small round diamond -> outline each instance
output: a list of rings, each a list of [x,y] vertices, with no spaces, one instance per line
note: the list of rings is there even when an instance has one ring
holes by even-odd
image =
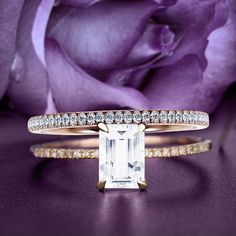
[[[160,114],[160,122],[164,124],[167,123],[167,112],[165,111],[161,111]]]
[[[57,126],[61,126],[62,119],[60,114],[57,114],[55,117],[55,125]]]
[[[123,122],[123,113],[121,111],[117,111],[115,114],[114,119],[115,119],[115,123],[117,123],[118,124]]]
[[[154,124],[158,123],[159,119],[159,112],[154,110],[154,111],[151,112],[151,122]]]
[[[194,114],[191,110],[188,117],[190,123],[193,123],[194,121]]]
[[[99,112],[97,113],[96,114],[95,118],[96,122],[97,123],[104,122],[104,114],[101,112]]]
[[[49,123],[49,127],[53,127],[55,122],[54,116],[53,115],[49,115],[48,118]]]
[[[87,122],[90,126],[91,125],[95,124],[95,114],[93,112],[89,112],[91,113],[88,113],[87,118]]]
[[[49,117],[45,116],[43,118],[43,127],[47,127],[49,122],[48,118]]]
[[[140,112],[138,111],[134,111],[133,115],[133,119],[134,123],[138,123],[137,124],[141,122],[142,120],[142,116]]]
[[[194,123],[198,123],[199,119],[199,116],[197,112],[194,113],[194,116],[193,120],[194,118]]]
[[[184,123],[188,123],[189,119],[188,121],[189,115],[190,114],[186,111],[184,111],[183,114],[183,119]]]
[[[71,113],[73,114],[70,114],[70,125],[72,126],[76,126],[78,121],[78,118],[76,114],[75,113]]]
[[[39,126],[42,127],[43,125],[43,119],[44,118],[40,117],[39,122]]]
[[[173,111],[169,111],[168,114],[168,119],[169,123],[175,123],[175,112]]]
[[[147,111],[143,111],[142,114],[142,121],[146,124],[150,122],[150,113]]]
[[[105,116],[105,121],[108,125],[109,124],[113,123],[114,119],[114,113],[110,111],[111,112],[107,112]]]
[[[124,114],[124,122],[128,124],[131,123],[132,123],[132,113],[129,111],[125,111]]]
[[[78,118],[78,122],[80,126],[82,126],[86,124],[86,117],[87,119],[85,112],[84,114],[83,112],[79,114]]]
[[[63,114],[62,117],[62,125],[64,126],[68,126],[69,124],[70,119],[69,118],[68,114]]]
[[[183,115],[181,111],[177,111],[176,114],[176,121],[177,123],[181,123],[183,119]]]

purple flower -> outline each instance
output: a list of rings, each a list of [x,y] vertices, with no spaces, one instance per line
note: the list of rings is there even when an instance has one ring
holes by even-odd
[[[13,3],[5,1],[0,9],[0,98],[8,96],[11,103],[17,110],[29,114],[36,114],[55,111],[70,111],[124,108],[146,109],[144,108],[197,109],[212,112],[216,106],[227,87],[235,81],[236,63],[234,58],[236,51],[236,5],[233,0],[179,0],[157,1],[85,0],[63,0],[54,2],[53,0],[42,0],[26,1],[20,0]]]

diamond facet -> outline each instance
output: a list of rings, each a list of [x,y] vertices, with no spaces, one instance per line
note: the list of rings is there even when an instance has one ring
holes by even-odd
[[[132,113],[129,111],[125,111],[124,114],[124,122],[128,124],[130,124],[132,121]]]
[[[62,119],[62,125],[64,126],[68,126],[69,124],[70,119],[69,118],[68,114],[63,114]]]
[[[87,122],[90,126],[91,125],[95,124],[95,114],[93,112],[89,112],[91,113],[88,113],[87,118]]]
[[[117,111],[115,114],[114,120],[115,118],[115,123],[118,124],[123,122],[123,113],[121,111]]]
[[[101,112],[99,112],[97,113],[95,118],[97,123],[104,122],[104,114]]]
[[[173,111],[169,111],[168,114],[168,119],[169,123],[174,123],[175,121],[175,112]]]
[[[160,119],[161,123],[165,124],[166,122],[167,124],[167,112],[165,111],[161,111],[160,114]]]
[[[146,124],[148,124],[150,121],[150,115],[148,111],[143,111],[142,114],[142,121]]]
[[[109,132],[99,131],[99,181],[106,181],[105,188],[138,188],[138,181],[144,181],[144,132],[139,132],[138,124],[107,124]]]
[[[73,114],[70,114],[70,122],[71,126],[76,126],[77,124],[78,118],[76,114],[75,113],[71,113]]]
[[[156,110],[152,111],[151,116],[151,121],[153,124],[157,124],[159,120],[159,115],[158,111],[154,111]]]
[[[79,114],[78,118],[78,122],[80,126],[82,126],[86,124],[86,117],[87,119],[85,112],[84,114],[83,112]]]
[[[133,114],[133,119],[134,123],[138,123],[137,124],[141,122],[142,120],[142,116],[140,112],[139,111],[135,111]]]
[[[112,112],[107,112],[105,116],[105,121],[108,125],[109,124],[113,123],[114,117],[114,113]]]

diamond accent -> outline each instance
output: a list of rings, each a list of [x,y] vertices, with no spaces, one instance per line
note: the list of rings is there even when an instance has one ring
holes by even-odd
[[[57,127],[61,126],[62,120],[60,113],[59,115],[58,113],[55,117],[55,126]]]
[[[76,126],[78,121],[78,118],[76,114],[75,113],[71,113],[73,114],[70,114],[70,122],[71,126]]]
[[[138,123],[136,124],[141,123],[142,119],[142,116],[140,112],[139,111],[135,111],[133,114],[133,119],[134,123]]]
[[[165,124],[166,122],[167,124],[167,112],[162,110],[160,113],[160,119],[161,123]]]
[[[129,111],[125,111],[124,114],[124,122],[128,124],[132,123],[132,113]]]
[[[176,114],[176,122],[178,123],[182,123],[183,117],[183,115],[181,111],[177,111]]]
[[[188,119],[190,123],[194,123],[194,113],[192,111],[190,112],[189,113]]]
[[[148,124],[150,121],[150,113],[147,111],[143,111],[142,114],[142,121],[146,124]]]
[[[151,121],[153,124],[157,124],[159,120],[159,112],[154,110],[154,111],[151,112]]]
[[[69,126],[70,119],[69,118],[68,114],[63,114],[62,119],[62,125],[65,126]]]
[[[123,113],[121,111],[117,111],[115,114],[114,120],[115,118],[115,123],[117,123],[118,124],[123,122]]]
[[[168,114],[168,119],[169,123],[175,123],[175,112],[173,111],[169,111]]]
[[[188,123],[189,119],[188,121],[189,116],[189,112],[188,111],[184,111],[183,114],[183,119],[184,123]]]
[[[84,126],[86,123],[87,118],[85,113],[81,112],[78,117],[78,122],[80,126]]]
[[[54,116],[53,115],[49,115],[48,118],[49,123],[49,127],[53,127],[55,122]]]
[[[87,116],[87,124],[90,125],[94,125],[95,123],[95,114],[93,112],[89,112]]]
[[[104,114],[102,112],[98,112],[97,114],[96,112],[96,118],[95,116],[96,122],[97,123],[104,122]]]
[[[112,112],[107,112],[105,116],[105,122],[108,124],[112,124],[114,120],[114,113]]]

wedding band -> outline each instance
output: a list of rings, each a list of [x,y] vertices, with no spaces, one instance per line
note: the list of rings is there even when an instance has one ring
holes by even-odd
[[[209,151],[212,146],[212,142],[208,139],[204,139],[196,137],[178,137],[156,136],[146,136],[145,139],[146,148],[145,149],[145,158],[164,158],[182,156],[197,154]],[[53,142],[49,142],[37,145],[33,145],[31,148],[31,151],[35,157],[46,158],[79,159],[95,159],[99,158],[99,154],[98,145],[99,143],[97,138],[84,138],[86,139],[70,140],[66,140]]]
[[[141,123],[145,125],[145,132],[166,132],[175,131],[198,130],[207,128],[209,125],[209,117],[207,113],[199,111],[173,110],[146,110],[142,111],[132,110],[112,110],[108,111],[101,111],[62,113],[47,115],[33,117],[28,120],[28,129],[31,133],[44,134],[71,135],[79,135],[83,134],[88,135],[93,134],[97,134],[99,130],[98,125],[99,123],[110,124],[139,124]]]

